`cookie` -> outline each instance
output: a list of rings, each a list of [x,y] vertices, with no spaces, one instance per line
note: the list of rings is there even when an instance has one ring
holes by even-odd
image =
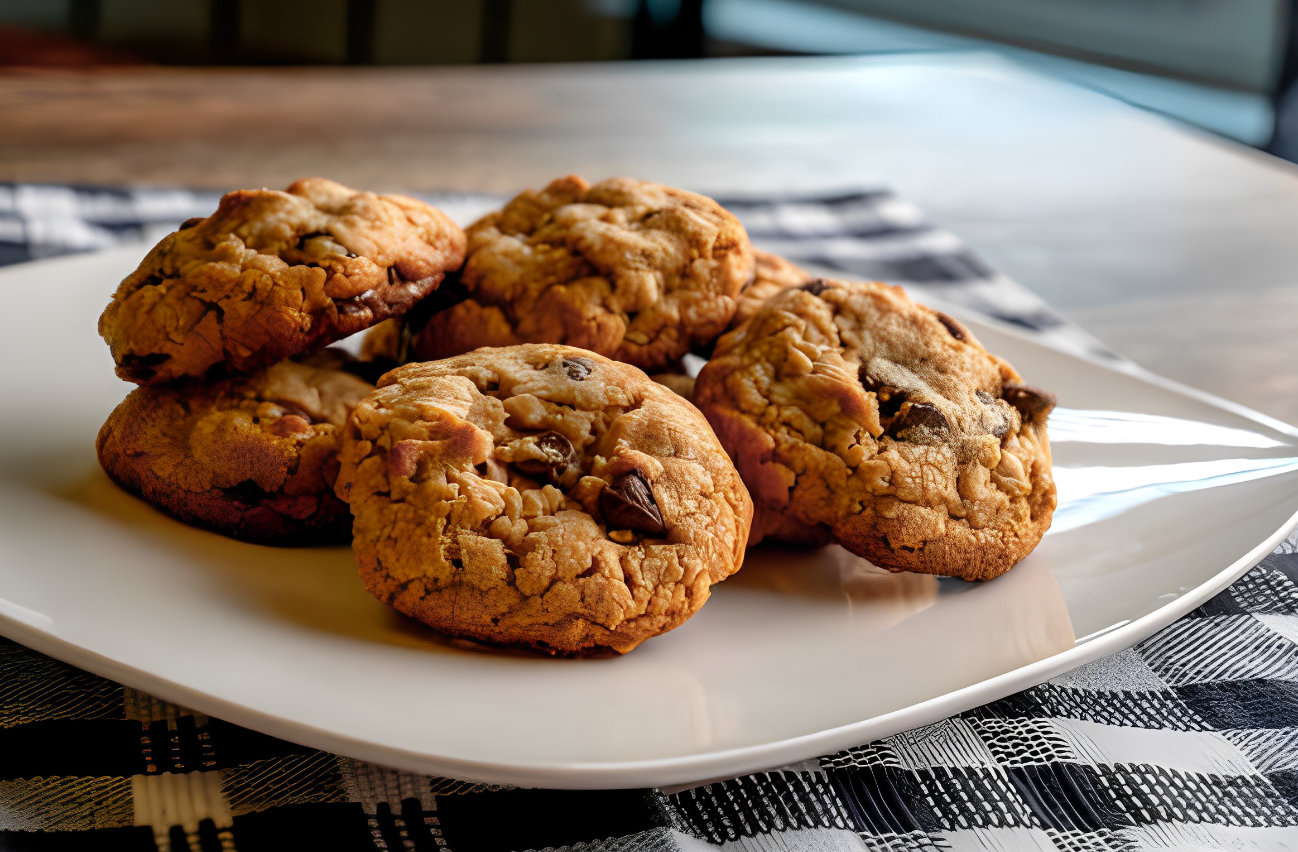
[[[1045,422],[1055,398],[1024,384],[1011,366],[990,354],[956,320],[911,301],[901,289],[883,284],[818,280],[776,295],[744,325],[723,337],[697,379],[694,399],[734,459],[758,507],[752,535],[807,541],[833,540],[884,568],[984,580],[1002,574],[1031,551],[1048,527],[1056,501]]]
[[[552,181],[544,190],[525,192],[468,228],[469,252],[460,280],[468,298],[433,316],[415,340],[414,353],[421,359],[447,358],[481,346],[503,346],[526,342],[558,343],[581,347],[656,372],[700,343],[709,342],[726,329],[736,309],[736,298],[753,273],[752,249],[740,221],[708,197],[649,182],[617,177],[591,186],[577,176]]]
[[[672,369],[671,371],[653,374],[650,378],[655,382],[662,385],[686,400],[692,400],[694,389],[695,379],[685,372],[679,369]]]
[[[344,438],[336,492],[351,504],[355,551],[365,587],[380,600],[446,634],[496,643],[517,644],[563,655],[629,651],[645,640],[680,625],[706,602],[712,585],[740,569],[752,514],[752,503],[733,465],[699,411],[633,367],[572,347],[536,344],[484,349],[446,360],[405,365],[385,376],[379,389],[355,408]]]
[[[372,384],[333,366],[313,366],[285,361],[253,374],[211,383],[186,381],[134,389],[112,413],[98,434],[97,449],[101,466],[117,484],[181,520],[245,540],[271,544],[339,543],[348,540],[351,513],[333,491],[342,426],[353,405],[373,390]],[[342,356],[327,352],[312,359],[321,364],[342,364]]]
[[[441,212],[412,198],[355,191],[325,179],[298,180],[285,191],[242,190],[226,194],[211,217],[186,221],[180,230],[165,237],[121,284],[99,320],[99,333],[109,343],[119,377],[142,385],[188,377],[214,377],[251,371],[347,336],[403,312],[437,288],[446,273],[463,263],[465,234]]]
[[[754,279],[741,291],[736,312],[729,327],[733,329],[749,319],[763,307],[767,300],[786,289],[808,283],[814,276],[782,257],[760,249],[754,249],[755,263]]]
[[[404,327],[400,318],[393,318],[384,321],[369,329],[361,339],[360,357],[361,361],[390,363],[395,366],[403,362],[405,354]]]

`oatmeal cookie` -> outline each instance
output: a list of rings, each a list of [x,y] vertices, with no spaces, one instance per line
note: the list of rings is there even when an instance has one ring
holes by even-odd
[[[335,543],[347,540],[350,518],[347,506],[333,494],[341,429],[353,405],[373,390],[373,385],[334,366],[346,358],[329,352],[312,358],[320,367],[285,361],[251,375],[204,384],[192,380],[134,389],[110,416],[97,437],[100,465],[119,485],[182,520],[242,539],[271,544]]]
[[[695,400],[734,459],[759,508],[753,529],[754,541],[763,535],[807,541],[831,539],[882,567],[983,580],[1003,573],[1030,552],[1048,528],[1056,500],[1045,425],[1054,397],[1025,385],[1011,366],[990,354],[955,319],[912,302],[901,289],[883,284],[818,280],[776,295],[749,322],[723,337],[696,381]]]
[[[485,349],[442,361],[409,364],[388,374],[377,391],[357,406],[345,434],[336,492],[352,505],[355,552],[364,584],[377,598],[447,634],[498,643],[522,644],[556,654],[623,653],[687,620],[708,598],[710,586],[740,569],[752,514],[751,500],[726,454],[699,411],[634,368],[570,346],[535,344]]]
[[[502,346],[525,342],[558,343],[579,346],[651,371],[662,368],[701,342],[709,342],[723,331],[733,316],[739,291],[753,276],[752,249],[740,221],[707,197],[649,182],[618,178],[591,185],[577,176],[552,181],[544,190],[523,192],[502,209],[483,218],[468,228],[469,253],[460,279],[469,298],[434,316],[415,341],[415,355],[426,360],[452,356],[483,345]]]
[[[662,385],[686,400],[692,400],[694,388],[695,378],[679,368],[674,368],[666,372],[653,374],[650,378],[657,383]]]
[[[786,289],[808,283],[814,276],[780,256],[760,249],[754,249],[755,263],[755,274],[753,279],[740,293],[737,310],[730,324],[732,330],[756,314],[770,298]]]
[[[404,362],[405,356],[404,328],[401,318],[390,318],[367,330],[361,341],[360,360],[368,362],[390,363],[394,366]]]
[[[142,385],[186,377],[212,377],[250,371],[347,336],[403,312],[438,287],[446,272],[463,263],[465,234],[440,211],[412,198],[355,191],[322,178],[299,180],[285,191],[241,190],[225,195],[213,216],[189,221],[162,240],[121,284],[99,321],[99,333],[109,344],[121,378]]]

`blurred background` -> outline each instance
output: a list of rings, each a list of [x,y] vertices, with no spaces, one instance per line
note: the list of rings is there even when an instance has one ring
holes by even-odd
[[[1078,82],[1136,105],[1298,162],[1298,0],[0,0],[0,66],[84,67],[107,64],[198,65],[430,65],[678,59],[752,55],[810,55],[983,50],[999,53],[1038,70]]]

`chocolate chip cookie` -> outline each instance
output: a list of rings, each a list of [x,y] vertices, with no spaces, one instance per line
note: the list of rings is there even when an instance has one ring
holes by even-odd
[[[121,379],[147,385],[183,377],[215,377],[257,369],[344,337],[403,312],[438,287],[446,272],[463,263],[465,234],[441,212],[413,198],[354,191],[332,181],[314,178],[296,182],[285,191],[242,190],[226,194],[211,217],[187,221],[180,230],[165,237],[123,282],[99,320],[100,335],[109,343]]]
[[[776,295],[744,325],[723,337],[697,379],[694,398],[733,457],[758,507],[752,535],[810,541],[833,540],[882,567],[983,580],[1002,574],[1031,551],[1048,527],[1056,501],[1046,427],[1054,396],[1023,384],[1015,369],[989,353],[955,319],[912,302],[901,289],[883,284],[818,280]]]
[[[709,342],[725,329],[735,313],[737,295],[753,274],[752,249],[740,221],[708,197],[649,182],[617,177],[591,186],[577,176],[552,181],[544,190],[523,192],[502,209],[483,218],[468,228],[469,253],[460,279],[468,298],[433,317],[416,339],[414,350],[419,358],[434,359],[459,354],[480,346],[502,346],[525,342],[577,345],[654,372],[700,343]]]
[[[650,378],[657,383],[662,385],[686,400],[692,400],[694,388],[695,379],[679,368],[675,368],[666,372],[653,374]]]
[[[101,467],[121,486],[181,520],[241,539],[270,544],[337,543],[348,539],[350,517],[347,506],[333,492],[341,429],[354,404],[373,390],[373,385],[341,369],[345,356],[327,353],[312,357],[317,366],[285,361],[250,375],[206,384],[191,380],[134,389],[110,416],[98,434],[97,447]]]
[[[386,375],[377,391],[355,408],[344,439],[336,492],[352,505],[355,550],[364,584],[376,597],[444,633],[496,643],[523,644],[557,655],[627,652],[646,639],[681,625],[708,599],[710,586],[740,569],[752,514],[752,502],[728,457],[699,411],[634,368],[573,347],[540,344],[484,349],[443,361],[409,364]]]
[[[759,249],[754,249],[755,263],[754,279],[740,292],[737,310],[730,324],[732,329],[746,321],[759,311],[770,298],[788,288],[804,285],[815,277],[779,255]]]

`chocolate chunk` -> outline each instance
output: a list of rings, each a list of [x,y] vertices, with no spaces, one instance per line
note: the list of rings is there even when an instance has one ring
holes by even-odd
[[[818,278],[800,286],[801,290],[812,294],[818,296],[833,286],[823,279]]]
[[[177,230],[183,231],[194,227],[204,221],[204,217],[193,217],[184,221]]]
[[[374,289],[369,289],[358,295],[347,299],[335,299],[334,302],[340,316],[347,317],[366,317],[372,320],[383,315],[388,306]]]
[[[912,402],[907,406],[902,414],[890,427],[890,432],[907,440],[916,441],[933,436],[933,433],[947,433],[950,429],[948,421],[941,411],[934,404],[923,402]]]
[[[571,358],[563,359],[561,365],[569,379],[576,381],[581,381],[588,377],[594,368],[595,363],[586,358],[578,356]]]
[[[986,405],[990,405],[994,403],[995,399],[992,395],[985,391],[981,390],[977,390],[976,395],[979,400]]]
[[[1046,415],[1056,406],[1056,398],[1054,394],[1028,385],[1011,382],[1006,382],[1002,387],[1002,398],[1019,411],[1025,421]]]
[[[600,493],[599,502],[600,510],[609,529],[631,529],[651,535],[662,535],[665,531],[665,524],[647,481],[639,471],[633,470],[619,476]]]
[[[883,383],[868,374],[863,365],[859,371],[858,378],[864,388],[875,395],[881,421],[885,422],[894,417],[899,411],[906,398],[905,393]]]
[[[953,338],[959,341],[967,341],[969,336],[967,330],[953,318],[943,313],[937,311],[933,311],[934,315],[947,330]]]
[[[541,453],[540,457],[525,458],[515,461],[514,465],[518,470],[531,476],[544,476],[553,484],[558,485],[566,472],[571,468],[580,464],[578,455],[570,440],[555,431],[548,431],[536,436],[524,439],[524,443],[529,445]]]

